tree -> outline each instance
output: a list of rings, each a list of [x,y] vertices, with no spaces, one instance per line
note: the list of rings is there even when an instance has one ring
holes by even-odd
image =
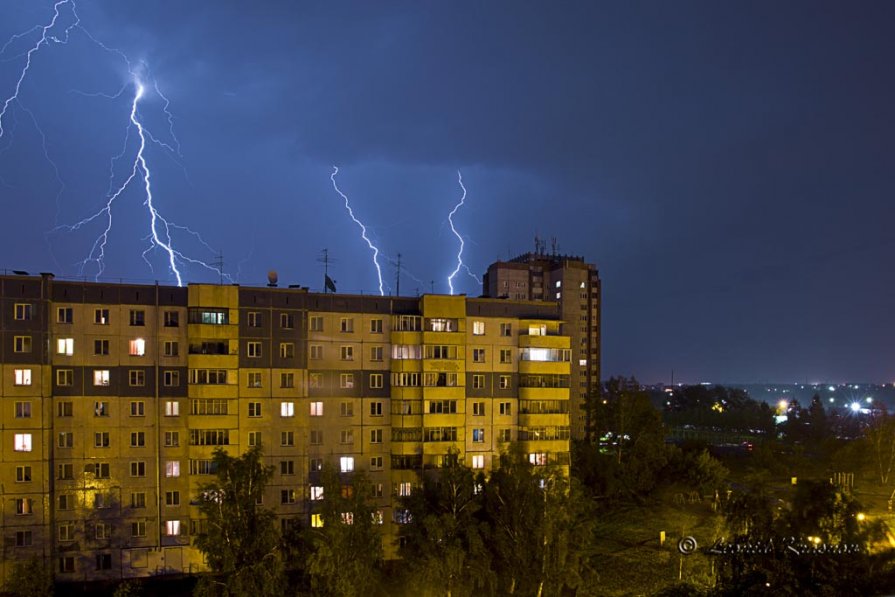
[[[881,485],[887,485],[895,463],[895,417],[883,414],[873,417],[865,430],[864,441],[870,449],[875,470],[877,474]]]
[[[254,595],[261,597],[282,595],[285,588],[285,580],[279,534],[274,526],[275,516],[272,510],[260,506],[265,488],[273,474],[273,468],[263,465],[261,447],[255,446],[239,457],[232,457],[220,447],[213,452],[213,464],[216,468],[217,478],[215,482],[201,486],[198,498],[200,512],[207,518],[207,531],[199,536],[196,542],[213,574],[202,578],[196,588],[197,595]]]
[[[5,591],[17,597],[51,597],[53,593],[53,576],[52,571],[39,557],[33,557],[25,561],[16,563],[12,570],[10,577],[5,587]]]
[[[400,552],[411,572],[408,584],[415,587],[417,594],[441,594],[453,597],[492,592],[494,580],[490,570],[491,558],[485,543],[486,528],[479,516],[483,503],[481,491],[484,480],[482,475],[475,477],[472,471],[459,462],[455,452],[445,458],[446,466],[425,476],[420,487],[403,500],[404,511],[401,515],[406,523],[402,530],[402,544]]]
[[[302,542],[307,550],[306,569],[314,595],[349,597],[372,594],[378,585],[383,556],[380,527],[382,514],[369,503],[370,485],[365,475],[360,471],[353,474],[349,484],[344,484],[339,472],[327,464],[321,475],[324,498],[314,512],[320,525],[306,529],[302,534]]]

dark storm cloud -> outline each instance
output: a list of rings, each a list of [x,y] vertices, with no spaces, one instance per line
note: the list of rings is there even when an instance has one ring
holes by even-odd
[[[895,254],[888,230],[893,217],[895,126],[889,3],[832,3],[588,2],[386,3],[104,2],[81,0],[84,24],[107,43],[149,63],[172,102],[189,178],[159,151],[152,155],[160,205],[177,220],[200,230],[212,246],[224,248],[232,270],[241,261],[244,282],[262,282],[267,268],[278,267],[282,278],[320,286],[319,249],[327,247],[337,254],[340,289],[374,289],[370,255],[328,183],[332,163],[341,165],[339,183],[388,255],[399,252],[420,282],[402,282],[402,290],[432,284],[441,292],[457,246],[443,220],[459,194],[455,170],[462,169],[470,194],[458,220],[470,240],[469,262],[480,272],[492,259],[529,250],[534,234],[557,236],[562,249],[597,262],[604,279],[604,370],[659,381],[675,369],[677,379],[730,381],[818,379],[887,380],[895,375],[888,333],[895,276],[887,266]],[[109,158],[120,146],[122,104],[74,103],[63,92],[81,81],[114,89],[124,75],[81,39],[69,49],[54,47],[38,64],[24,96],[43,126],[67,187],[60,211],[69,218],[81,217],[102,200]],[[19,113],[20,130],[11,149],[0,155],[0,187],[7,219],[2,248],[9,264],[44,270],[51,256],[42,243],[55,191],[34,136]],[[115,275],[152,277],[139,259],[139,194],[134,192],[114,259]],[[4,0],[0,40],[47,17],[49,4]],[[15,63],[0,64],[0,91],[8,90]],[[145,105],[155,130],[165,130],[157,106]],[[463,291],[478,292],[467,279]]]

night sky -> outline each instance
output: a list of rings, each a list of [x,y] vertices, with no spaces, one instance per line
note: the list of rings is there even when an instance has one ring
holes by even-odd
[[[895,220],[895,4],[888,2],[279,2],[78,0],[81,23],[98,41],[148,65],[138,116],[159,142],[146,148],[155,205],[168,220],[191,228],[224,257],[224,269],[242,284],[265,284],[268,269],[278,270],[280,281],[322,289],[323,267],[317,260],[323,247],[336,259],[330,270],[341,292],[377,292],[371,255],[329,181],[334,164],[341,169],[336,180],[385,256],[403,255],[402,294],[446,292],[458,245],[445,219],[460,197],[458,169],[469,192],[454,221],[466,240],[466,261],[479,276],[491,261],[533,250],[535,234],[598,265],[603,281],[603,374],[633,374],[643,381],[701,382],[892,381],[895,377],[895,242],[890,231]],[[0,149],[0,267],[94,279],[96,263],[79,268],[105,224],[98,219],[76,231],[50,231],[98,212],[108,199],[111,158],[126,151],[114,165],[113,188],[128,176],[137,147],[134,127],[125,141],[134,87],[122,57],[104,50],[75,27],[66,44],[50,43],[32,55],[32,66],[4,117]],[[138,180],[115,201],[103,279],[175,283],[159,249],[142,258],[149,232],[146,196]],[[51,20],[54,3],[41,0],[0,0],[0,42]],[[39,30],[11,42],[0,57],[0,101],[10,97]],[[212,262],[217,257],[183,229],[172,229],[176,250]],[[217,281],[219,277],[195,265],[181,265],[186,281]],[[481,287],[462,273],[454,280],[459,292],[478,296]],[[70,6],[62,6],[54,36],[74,22]],[[152,80],[170,101],[175,138]],[[394,268],[382,259],[387,287],[394,290]]]

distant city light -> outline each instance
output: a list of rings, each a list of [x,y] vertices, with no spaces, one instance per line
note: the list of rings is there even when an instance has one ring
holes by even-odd
[[[866,515],[863,513],[858,513],[856,517],[858,521],[863,521],[866,519]]]
[[[850,407],[853,412],[857,412],[861,409],[861,405],[857,402],[852,402],[854,403],[851,403]]]
[[[789,403],[785,400],[780,400],[778,404],[778,409],[781,411],[785,411],[789,408]]]
[[[833,397],[829,398],[829,402],[832,403],[836,402],[835,401],[835,398],[831,398]]]
[[[873,398],[871,397],[867,397],[866,400],[867,403],[871,403],[873,402]]]
[[[828,390],[832,392],[833,391],[835,391],[835,387],[833,386],[828,386]]]

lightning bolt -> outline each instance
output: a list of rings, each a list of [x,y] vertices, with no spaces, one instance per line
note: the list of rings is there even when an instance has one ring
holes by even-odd
[[[346,210],[351,218],[361,229],[361,236],[373,253],[373,262],[377,272],[378,280],[378,287],[381,296],[385,295],[382,273],[378,258],[380,251],[367,236],[367,228],[355,215],[350,205],[348,197],[340,190],[336,182],[335,178],[339,170],[337,166],[333,165],[334,169],[330,177],[332,182],[333,187],[338,194],[343,198]]]
[[[463,183],[461,171],[458,171],[458,181],[459,185],[462,190],[462,195],[459,201],[448,215],[448,220],[452,231],[458,240],[460,245],[457,255],[457,264],[455,268],[447,278],[450,294],[454,294],[453,280],[460,270],[464,269],[468,275],[481,284],[481,281],[463,261],[462,257],[465,245],[464,239],[455,226],[452,218],[456,214],[460,207],[464,205],[467,194],[467,190]]]
[[[42,138],[44,153],[58,175],[58,169],[48,154],[45,136],[38,126],[35,118],[21,103],[19,96],[36,54],[51,43],[68,44],[72,30],[77,29],[99,48],[122,59],[127,67],[131,79],[114,95],[100,93],[83,95],[117,99],[133,88],[129,118],[122,152],[110,159],[110,181],[104,204],[98,211],[74,224],[58,225],[46,234],[62,231],[74,232],[95,221],[105,221],[103,231],[96,237],[86,258],[79,263],[79,275],[91,262],[96,264],[96,280],[104,273],[106,251],[113,226],[113,204],[133,184],[141,185],[145,198],[142,204],[147,208],[149,233],[146,238],[150,244],[141,256],[152,269],[147,255],[155,250],[161,250],[178,286],[183,286],[182,264],[197,265],[233,281],[229,275],[201,260],[186,255],[174,247],[171,230],[180,230],[194,236],[207,249],[212,249],[195,231],[175,224],[164,217],[156,206],[151,184],[152,176],[146,154],[147,143],[154,143],[172,154],[182,157],[180,142],[174,131],[174,117],[170,109],[170,101],[161,91],[156,80],[150,76],[155,93],[164,101],[163,111],[167,119],[169,132],[173,145],[161,141],[145,127],[140,117],[139,106],[146,93],[146,86],[142,73],[148,73],[148,69],[142,61],[137,68],[123,51],[105,45],[82,26],[74,0],[58,0],[54,5],[53,15],[49,23],[12,36],[0,49],[0,56],[17,40],[40,31],[40,37],[27,51],[20,55],[25,59],[12,93],[4,100],[0,114],[0,139],[4,134],[3,122],[13,102],[30,115]],[[115,165],[128,154],[132,130],[136,131],[137,149],[130,164],[128,177],[116,187]],[[70,9],[73,20],[59,36],[53,34],[64,5]]]

